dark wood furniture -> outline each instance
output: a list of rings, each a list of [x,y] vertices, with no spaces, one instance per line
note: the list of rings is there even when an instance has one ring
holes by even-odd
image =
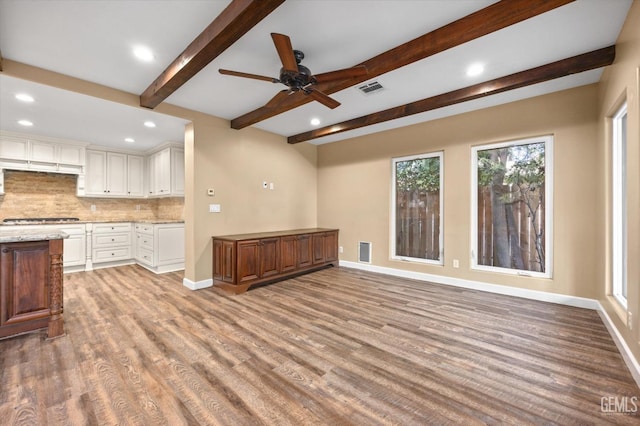
[[[215,285],[238,294],[245,292],[253,285],[285,279],[298,274],[309,272],[338,263],[338,229],[313,228],[293,230],[212,237],[213,247],[213,276]]]
[[[63,317],[63,291],[62,287],[63,279],[62,271],[63,239],[52,239],[50,240],[5,242],[0,244],[0,338],[46,328],[48,337],[53,338],[64,334]]]

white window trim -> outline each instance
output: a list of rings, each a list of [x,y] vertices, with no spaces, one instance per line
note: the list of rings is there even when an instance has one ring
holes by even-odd
[[[394,260],[437,265],[444,265],[444,188],[443,184],[444,170],[444,151],[436,152],[396,158],[392,158],[391,189],[391,203],[390,244],[390,258]],[[440,193],[439,212],[440,217],[439,230],[439,245],[440,251],[438,260],[426,259],[403,256],[396,256],[396,251],[396,163],[400,162],[420,159],[435,158],[439,158],[440,165],[439,184]]]
[[[612,277],[612,292],[614,297],[621,306],[627,309],[627,299],[623,294],[623,288],[627,287],[627,209],[626,190],[627,186],[626,177],[626,136],[622,133],[621,118],[627,114],[627,103],[625,102],[616,112],[612,118],[612,175],[611,179],[612,201]]]
[[[472,147],[471,158],[472,167],[471,174],[471,269],[480,271],[497,272],[512,275],[543,278],[552,278],[553,274],[553,155],[553,135],[547,135],[533,138],[522,139],[499,143],[483,145]],[[477,205],[478,201],[477,190],[477,157],[478,151],[521,145],[533,144],[543,142],[545,146],[545,258],[545,272],[538,272],[483,265],[477,264],[477,246],[478,242],[477,233],[478,224],[477,215]]]

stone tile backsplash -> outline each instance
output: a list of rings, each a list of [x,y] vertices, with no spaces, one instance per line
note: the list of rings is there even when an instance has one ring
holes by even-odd
[[[125,221],[148,220],[182,220],[184,212],[184,199],[180,197],[149,199],[123,199],[76,197],[76,185],[77,177],[72,175],[4,170],[5,184],[5,194],[0,197],[0,220],[7,218],[48,217],[76,217],[84,221],[102,221],[121,220]],[[95,212],[91,211],[91,205],[95,205]]]

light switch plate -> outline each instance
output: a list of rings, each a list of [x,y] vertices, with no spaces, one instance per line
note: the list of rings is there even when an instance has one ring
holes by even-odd
[[[209,207],[209,212],[213,213],[217,213],[221,212],[221,205],[219,204],[210,204]]]

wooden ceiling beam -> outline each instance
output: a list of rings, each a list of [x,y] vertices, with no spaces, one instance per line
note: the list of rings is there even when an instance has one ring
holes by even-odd
[[[173,93],[258,23],[284,2],[286,0],[233,0],[230,4],[217,16],[205,30],[192,41],[189,45],[140,96],[140,105],[149,108],[154,108]]]
[[[412,63],[468,42],[478,38],[570,3],[575,0],[548,0],[542,1],[520,0],[503,0],[489,6],[376,56],[358,65],[365,65],[368,71],[367,75],[347,80],[322,84],[317,86],[319,90],[328,95]],[[276,106],[264,106],[232,120],[231,127],[235,129],[241,129],[302,105],[313,100],[307,96],[295,94]]]
[[[609,65],[615,60],[615,45],[605,48],[568,58],[538,67],[442,94],[346,121],[288,137],[288,143],[294,144],[364,127],[464,102],[508,91]]]

